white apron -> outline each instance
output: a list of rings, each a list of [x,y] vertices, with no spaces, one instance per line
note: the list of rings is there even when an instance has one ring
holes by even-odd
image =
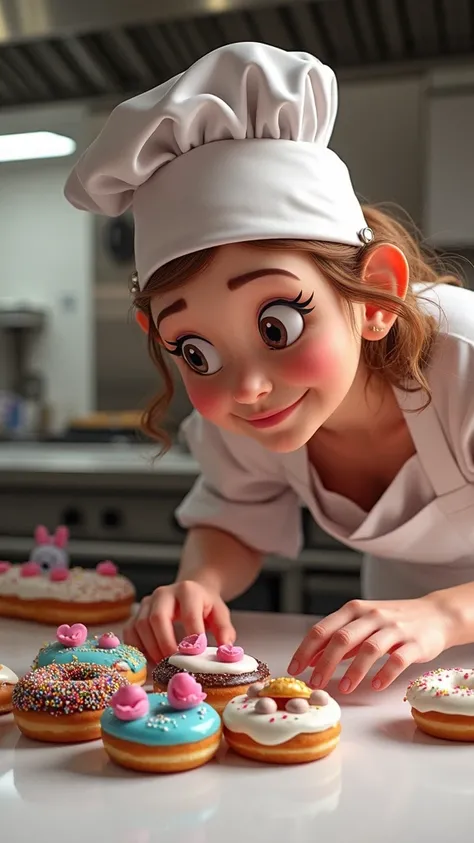
[[[315,520],[325,531],[344,544],[363,553],[362,592],[365,599],[391,599],[412,598],[434,591],[474,580],[474,486],[467,481],[460,471],[445,436],[433,403],[420,413],[404,413],[417,453],[410,459],[419,461],[419,465],[433,489],[433,499],[401,524],[395,519],[387,528],[387,506],[390,510],[390,496],[395,480],[354,532],[350,533],[324,515],[313,492],[314,484],[311,480],[312,467],[303,448],[297,467],[293,455],[287,455],[288,480],[312,513]],[[420,396],[415,393],[406,393],[395,390],[402,411],[420,406]],[[381,528],[382,514],[385,527]],[[407,467],[403,466],[399,474]]]

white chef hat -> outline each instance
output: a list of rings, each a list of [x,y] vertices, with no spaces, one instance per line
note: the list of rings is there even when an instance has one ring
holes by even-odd
[[[116,217],[132,206],[135,222],[135,254],[139,285],[142,289],[154,271],[174,258],[208,247],[260,239],[297,238],[360,245],[367,226],[346,166],[328,146],[337,112],[337,84],[333,71],[308,53],[288,52],[275,47],[252,42],[226,45],[201,58],[186,71],[163,84],[116,107],[98,137],[80,159],[67,181],[65,192],[69,201],[78,208]]]

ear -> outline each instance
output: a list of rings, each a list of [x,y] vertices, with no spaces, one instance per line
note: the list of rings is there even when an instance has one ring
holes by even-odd
[[[362,276],[362,282],[383,292],[388,292],[402,299],[406,297],[409,281],[409,270],[408,263],[404,254],[399,248],[391,244],[383,243],[370,250],[363,267]],[[367,340],[373,341],[385,338],[396,320],[396,315],[369,301],[365,305],[365,317],[362,329],[362,337]]]
[[[35,543],[40,545],[47,544],[51,544],[51,538],[46,528],[42,525],[38,525],[35,530],[34,536],[35,540]]]
[[[409,269],[407,260],[403,252],[397,246],[386,243],[381,244],[371,249],[363,266],[362,277],[362,282],[373,287],[378,287],[381,291],[390,292],[403,300],[406,296],[409,280]]]
[[[148,335],[149,331],[149,320],[147,316],[141,310],[136,310],[135,317],[137,323],[142,330]]]
[[[54,543],[58,548],[63,548],[67,545],[69,537],[69,529],[65,526],[59,526],[56,530],[54,538]]]

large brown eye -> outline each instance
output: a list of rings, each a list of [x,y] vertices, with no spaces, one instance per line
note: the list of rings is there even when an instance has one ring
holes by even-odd
[[[218,353],[212,344],[200,338],[193,338],[184,341],[181,347],[182,357],[190,368],[197,373],[204,375],[210,375],[215,373],[220,370],[222,364]]]
[[[271,305],[262,311],[259,320],[259,329],[261,337],[267,346],[274,349],[280,349],[285,348],[293,344],[302,334],[304,327],[304,320],[302,314],[291,305]]]

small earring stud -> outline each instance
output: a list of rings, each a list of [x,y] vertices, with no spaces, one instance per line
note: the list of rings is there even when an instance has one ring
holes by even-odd
[[[369,330],[373,331],[374,332],[381,333],[385,332],[385,328],[383,327],[380,328],[376,326],[372,325],[373,326],[369,326]]]

